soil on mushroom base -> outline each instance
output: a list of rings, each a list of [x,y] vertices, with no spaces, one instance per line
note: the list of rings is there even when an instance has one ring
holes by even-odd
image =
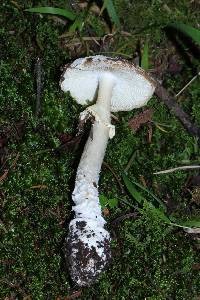
[[[68,238],[66,239],[64,251],[66,263],[71,275],[72,280],[77,283],[81,286],[89,286],[94,283],[99,275],[99,273],[105,269],[111,258],[110,247],[110,241],[107,239],[102,240],[101,242],[97,241],[97,248],[101,249],[101,255],[99,254],[97,249],[94,246],[90,245],[90,238],[95,239],[95,233],[92,229],[86,237],[88,238],[88,243],[84,243],[80,237],[84,236],[88,231],[87,224],[85,221],[76,221],[76,230],[74,230],[73,226],[70,226],[69,231]]]

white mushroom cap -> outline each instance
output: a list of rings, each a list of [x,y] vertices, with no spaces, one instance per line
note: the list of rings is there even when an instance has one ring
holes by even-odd
[[[116,82],[112,92],[111,105],[111,112],[124,111],[128,111],[145,105],[155,91],[155,84],[153,80],[145,71],[138,67],[137,67],[125,60],[107,57],[101,55],[97,55],[78,59],[66,67],[61,80],[61,87],[63,91],[69,91],[78,103],[84,105],[94,101],[97,93],[99,78],[105,73],[111,72],[116,77]]]

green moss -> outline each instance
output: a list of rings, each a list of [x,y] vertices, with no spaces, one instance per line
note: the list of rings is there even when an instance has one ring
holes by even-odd
[[[0,228],[3,242],[1,246],[1,279],[0,298],[12,297],[19,300],[28,295],[33,299],[62,299],[71,294],[74,287],[65,268],[62,249],[68,222],[71,217],[71,197],[77,162],[80,157],[80,152],[64,151],[60,154],[52,150],[60,145],[59,136],[64,133],[75,136],[78,117],[81,109],[69,95],[65,95],[60,91],[59,80],[61,74],[60,67],[69,61],[71,54],[61,46],[59,37],[69,26],[55,22],[52,17],[28,14],[22,10],[28,7],[43,5],[66,7],[66,1],[27,1],[25,5],[23,0],[16,1],[3,1],[0,14],[0,48],[1,52],[0,73],[1,80],[0,91],[0,136],[8,138],[4,148],[0,147],[2,156],[0,177],[8,169],[7,177],[0,181],[1,213]],[[193,267],[199,260],[199,255],[192,240],[183,231],[167,227],[153,216],[146,206],[142,215],[135,220],[130,218],[114,226],[112,220],[120,215],[134,211],[131,207],[119,200],[119,208],[109,210],[108,225],[113,236],[113,260],[111,266],[101,277],[99,282],[92,287],[83,289],[81,299],[195,299],[200,293],[200,275]],[[148,128],[144,125],[137,133],[133,133],[127,124],[128,120],[141,110],[117,114],[120,122],[116,122],[116,137],[109,142],[105,160],[119,177],[134,152],[136,157],[129,169],[129,177],[139,182],[142,175],[149,187],[160,199],[166,200],[166,195],[178,205],[174,215],[181,218],[197,214],[199,210],[189,207],[190,197],[182,191],[189,174],[199,174],[195,171],[179,172],[163,175],[153,175],[154,171],[174,167],[183,163],[199,161],[200,153],[196,140],[185,131],[179,121],[154,97],[147,106],[154,109],[152,128],[153,132],[151,144],[147,140]],[[134,35],[128,38],[118,33],[112,42],[106,46],[106,51],[121,52],[129,56],[135,51],[138,41],[142,43],[146,39],[150,39],[150,55],[157,55],[163,49],[168,49],[171,44],[160,27],[175,19],[194,24],[198,18],[198,10],[186,0],[176,3],[172,1],[114,1],[124,29]],[[135,204],[128,194],[122,196],[117,182],[110,170],[103,166],[100,182],[100,191],[109,198],[123,198],[133,205]],[[193,116],[196,123],[200,123],[199,104],[199,81],[197,80],[184,92],[184,99],[181,103],[182,107]],[[38,57],[42,59],[42,75],[43,89],[41,97],[42,112],[39,118],[35,117],[36,101],[36,83],[35,64]],[[171,90],[178,91],[193,75],[192,70],[186,65],[183,73],[174,78],[168,78],[165,83]],[[92,33],[102,36],[106,33],[102,20],[90,15],[88,21],[93,23]],[[157,123],[168,132],[160,130]],[[87,27],[84,34],[88,36]]]

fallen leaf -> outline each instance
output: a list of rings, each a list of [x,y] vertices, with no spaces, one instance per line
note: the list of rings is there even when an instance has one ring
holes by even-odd
[[[153,111],[152,109],[148,109],[138,114],[131,119],[129,120],[128,124],[130,128],[134,130],[134,132],[138,131],[141,126],[142,125],[147,123],[151,121],[152,119]]]

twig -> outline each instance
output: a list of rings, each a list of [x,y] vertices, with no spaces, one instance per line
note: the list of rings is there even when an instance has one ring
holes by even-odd
[[[165,170],[159,171],[152,174],[154,174],[158,175],[159,174],[165,174],[174,172],[180,170],[195,169],[200,168],[200,165],[194,165],[192,166],[182,166],[178,167]]]
[[[42,86],[43,86],[42,81],[42,61],[40,57],[38,57],[35,66],[36,82],[36,104],[35,115],[38,117],[41,111],[41,102]]]
[[[3,174],[3,175],[0,176],[0,182],[5,180],[7,178],[9,171],[10,170],[6,169]]]
[[[200,128],[194,124],[192,123],[191,118],[188,114],[183,111],[177,103],[173,96],[169,94],[167,90],[160,84],[157,81],[157,86],[155,92],[155,93],[175,115],[181,122],[187,131],[194,136],[198,138],[198,139],[200,143]]]
[[[138,151],[137,149],[136,151],[134,151],[129,161],[128,162],[127,166],[124,168],[124,172],[127,173],[133,162],[137,155]]]
[[[175,97],[177,97],[192,83],[199,75],[200,77],[200,72],[192,78],[181,90],[177,93]]]
[[[104,166],[108,169],[109,169],[111,173],[112,173],[116,180],[119,185],[120,188],[122,193],[124,193],[124,189],[122,183],[121,184],[120,180],[112,168],[104,161],[103,162],[103,166]]]
[[[186,232],[192,234],[200,234],[200,228],[196,227],[192,228],[187,228],[183,230]]]
[[[136,213],[129,213],[125,214],[116,218],[115,219],[111,221],[111,225],[116,225],[116,224],[121,222],[122,221],[128,218],[132,218],[136,219],[138,216],[138,214]]]
[[[16,166],[17,162],[17,161],[19,158],[19,152],[18,152],[14,160],[9,169],[5,169],[3,175],[0,176],[0,182],[4,181],[8,176],[11,169],[12,169],[14,170]]]
[[[16,167],[16,165],[20,155],[20,153],[18,152],[11,166],[12,169],[15,169]]]

